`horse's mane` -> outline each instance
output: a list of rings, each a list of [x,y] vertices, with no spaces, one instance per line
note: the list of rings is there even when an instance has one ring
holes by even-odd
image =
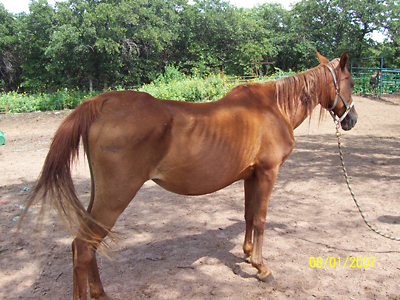
[[[304,72],[281,79],[276,81],[276,88],[275,95],[278,105],[283,112],[292,120],[296,113],[297,109],[301,106],[305,107],[309,116],[317,104],[320,103],[325,106],[323,102],[328,100],[328,93],[327,86],[334,81],[329,70],[326,66],[320,65],[319,66]],[[333,59],[329,64],[334,70],[339,63],[339,59]]]

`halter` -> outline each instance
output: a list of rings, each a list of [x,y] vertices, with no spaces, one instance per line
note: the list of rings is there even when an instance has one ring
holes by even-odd
[[[354,105],[354,101],[351,102],[353,103],[348,104],[348,103],[340,91],[340,88],[337,81],[336,76],[333,70],[330,66],[326,65],[327,69],[328,68],[332,75],[335,86],[336,92],[336,96],[333,104],[331,108],[328,109],[328,110],[335,121],[336,122],[341,123],[346,117]],[[336,119],[335,114],[333,110],[336,106],[338,102],[339,97],[339,95],[342,100],[343,103],[346,108],[346,110],[341,117],[337,116],[338,120]]]

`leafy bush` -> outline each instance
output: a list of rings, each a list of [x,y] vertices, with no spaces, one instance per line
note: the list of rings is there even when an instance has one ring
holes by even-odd
[[[59,110],[70,108],[74,108],[87,98],[92,97],[99,93],[93,92],[83,92],[79,90],[59,90],[52,94],[31,94],[14,92],[4,93],[0,93],[0,109],[5,108],[8,102],[8,112],[10,113],[31,112],[36,111]]]
[[[158,98],[165,99],[169,99],[192,102],[212,101],[221,98],[231,87],[224,86],[224,82],[223,78],[220,74],[216,75],[212,75],[206,78],[202,78],[198,76],[186,76],[185,74],[181,74],[180,80],[173,79],[167,80],[165,77],[157,82],[152,82],[140,88],[137,90],[146,92]],[[177,78],[176,74],[174,78]]]
[[[168,66],[164,74],[157,76],[158,80],[142,86],[138,91],[146,92],[158,98],[192,102],[214,101],[220,99],[230,90],[235,86],[244,82],[240,76],[233,80],[229,80],[220,74],[212,74],[204,78],[197,74],[194,67],[194,76],[188,76],[180,72],[175,66]],[[31,94],[14,92],[4,93],[0,93],[0,109],[6,107],[7,101],[10,114],[11,113],[56,110],[69,109],[74,108],[86,99],[95,96],[101,92],[87,92],[77,89],[68,90],[58,90],[52,94],[45,94],[39,93]],[[259,78],[255,78],[248,81],[261,82],[278,79],[292,73],[286,73],[279,69],[275,75]]]

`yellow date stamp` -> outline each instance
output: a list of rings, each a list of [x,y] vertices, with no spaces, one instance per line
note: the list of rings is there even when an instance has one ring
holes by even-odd
[[[345,257],[341,257],[329,256],[325,258],[319,257],[310,257],[309,262],[309,266],[312,268],[347,268],[345,267],[352,268],[373,268],[375,260],[375,257],[369,257],[367,256],[363,257],[349,256]]]

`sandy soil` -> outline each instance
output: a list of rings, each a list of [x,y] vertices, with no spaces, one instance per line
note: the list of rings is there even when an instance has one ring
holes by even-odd
[[[365,226],[346,187],[337,149],[334,125],[328,114],[319,126],[317,111],[310,122],[306,121],[295,131],[297,144],[291,156],[281,169],[270,203],[266,226],[263,256],[267,265],[273,272],[276,281],[266,283],[256,280],[256,270],[243,260],[242,245],[244,236],[243,203],[243,182],[238,182],[214,194],[195,197],[185,197],[169,193],[152,183],[146,183],[119,220],[115,228],[122,235],[119,243],[113,246],[115,253],[112,261],[99,255],[98,260],[105,289],[114,299],[400,299],[399,277],[400,243],[380,237]],[[64,228],[59,225],[53,211],[46,220],[40,236],[35,234],[34,218],[40,208],[35,206],[19,234],[15,235],[21,208],[40,171],[53,134],[60,123],[69,111],[0,116],[0,129],[5,134],[6,144],[0,147],[0,299],[72,299],[72,269],[70,245],[72,239]],[[353,131],[343,133],[342,139],[347,167],[354,190],[368,220],[382,231],[400,238],[400,97],[386,97],[385,100],[355,96],[359,120]],[[86,163],[82,157],[74,172],[75,184],[83,202],[88,202],[90,182]],[[314,265],[319,256],[322,262],[320,267]]]

